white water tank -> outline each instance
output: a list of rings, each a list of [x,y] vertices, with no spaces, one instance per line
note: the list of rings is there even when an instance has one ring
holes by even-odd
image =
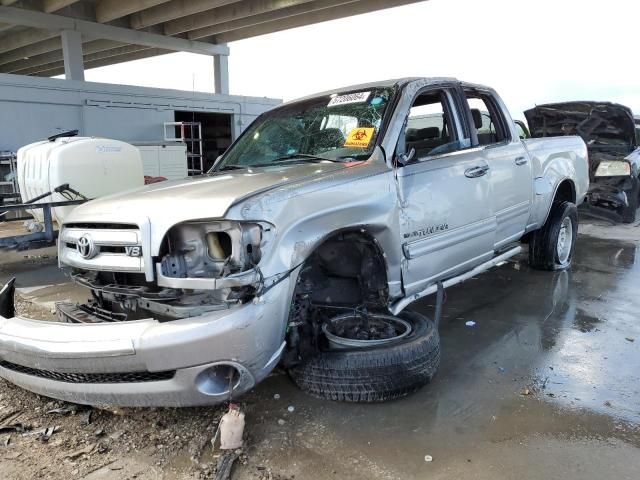
[[[37,142],[20,148],[17,153],[17,176],[22,201],[25,202],[65,184],[91,199],[143,186],[144,180],[141,157],[137,148],[125,142],[110,139],[87,137],[61,137],[54,140]],[[74,206],[52,208],[52,220],[62,223]],[[53,194],[35,203],[68,200],[59,193]],[[37,221],[43,222],[43,209],[36,209],[29,211]]]

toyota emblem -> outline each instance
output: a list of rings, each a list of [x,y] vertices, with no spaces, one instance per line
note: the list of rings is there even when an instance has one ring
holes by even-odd
[[[98,251],[91,237],[87,235],[82,235],[79,239],[76,246],[78,252],[83,258],[87,259],[91,259],[97,255]]]

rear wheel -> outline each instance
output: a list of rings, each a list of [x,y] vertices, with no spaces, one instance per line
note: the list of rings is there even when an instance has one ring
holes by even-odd
[[[571,264],[578,227],[578,216],[575,204],[565,201],[558,203],[554,203],[546,223],[538,230],[532,233],[529,245],[529,263],[534,268],[544,270],[560,270],[568,268]]]
[[[440,356],[440,341],[436,327],[431,320],[415,312],[405,311],[398,315],[399,322],[393,327],[396,331],[397,339],[374,342],[368,348],[365,341],[354,340],[347,334],[334,330],[334,335],[340,333],[339,340],[332,338],[333,349],[321,352],[289,369],[290,376],[301,389],[315,396],[332,400],[351,402],[377,402],[399,398],[417,390],[431,381],[439,366]]]

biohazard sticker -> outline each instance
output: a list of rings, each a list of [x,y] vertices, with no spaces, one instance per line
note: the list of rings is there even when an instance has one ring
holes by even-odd
[[[328,106],[329,107],[342,105],[356,103],[362,103],[366,102],[370,95],[370,90],[365,92],[360,92],[348,94],[340,95],[334,97],[329,101]]]
[[[353,128],[349,133],[346,140],[345,139],[344,147],[359,148],[367,148],[369,145],[374,134],[375,128]]]

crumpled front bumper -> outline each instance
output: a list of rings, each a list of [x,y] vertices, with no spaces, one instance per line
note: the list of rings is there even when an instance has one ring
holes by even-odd
[[[633,179],[628,175],[627,177],[596,177],[591,181],[587,195],[587,201],[593,205],[600,205],[612,208],[618,208],[625,207],[629,205],[626,192],[632,190],[633,186]]]
[[[15,384],[39,394],[76,403],[130,406],[188,406],[214,404],[229,399],[228,388],[220,388],[217,365],[232,366],[239,374],[234,379],[234,396],[245,392],[265,377],[277,364],[283,349],[287,302],[283,302],[289,287],[289,280],[280,283],[255,302],[225,310],[212,312],[196,317],[164,322],[153,319],[116,323],[74,324],[33,320],[21,317],[7,318],[0,316],[0,376]]]

